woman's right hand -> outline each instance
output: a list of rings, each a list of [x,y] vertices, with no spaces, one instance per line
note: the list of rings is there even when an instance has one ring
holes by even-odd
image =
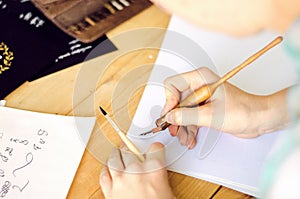
[[[259,96],[248,93],[236,87],[229,83],[225,83],[218,88],[212,96],[205,104],[194,107],[180,108],[173,108],[190,94],[200,87],[206,84],[212,83],[220,78],[208,68],[203,67],[196,70],[170,77],[165,80],[166,102],[162,114],[166,114],[167,122],[172,124],[169,128],[172,137],[177,135],[182,145],[186,145],[190,148],[194,147],[196,143],[196,137],[199,127],[203,126],[208,127],[225,132],[230,133],[238,137],[249,138],[255,137],[261,134],[269,132],[285,126],[289,120],[285,100],[286,90],[274,94],[269,96]]]

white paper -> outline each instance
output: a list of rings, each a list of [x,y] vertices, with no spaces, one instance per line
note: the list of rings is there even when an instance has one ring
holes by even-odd
[[[5,100],[0,100],[0,106],[5,106],[6,102]]]
[[[194,46],[188,41],[181,42],[173,33],[167,33],[155,66],[150,77],[128,133],[129,136],[141,149],[146,150],[151,143],[158,141],[166,145],[166,157],[169,171],[170,170],[192,176],[229,187],[254,196],[258,196],[259,180],[262,173],[264,164],[278,135],[284,133],[284,131],[276,132],[253,139],[240,139],[225,133],[218,132],[208,128],[201,128],[198,134],[198,143],[194,150],[188,150],[179,144],[176,138],[171,137],[167,131],[157,134],[153,137],[140,138],[138,134],[154,127],[154,121],[159,117],[161,109],[165,102],[164,89],[163,82],[166,77],[187,71],[193,70],[201,66],[206,66],[210,68],[221,76],[259,50],[275,38],[278,34],[270,32],[262,32],[254,36],[243,38],[235,38],[201,29],[194,27],[187,23],[173,16],[168,29],[184,35],[194,43],[200,46],[209,55],[210,59],[204,54],[200,52],[195,52],[194,47],[189,49],[187,45]],[[258,94],[269,94],[295,84],[297,80],[294,64],[288,55],[285,53],[283,44],[273,48],[253,63],[241,71],[234,77],[229,82],[248,92]],[[203,149],[208,150],[202,156],[199,156]],[[186,53],[182,57],[179,52]],[[175,52],[171,51],[176,48]]]
[[[89,136],[95,123],[95,117],[88,117],[84,118],[67,116],[63,116],[39,113],[8,108],[4,107],[0,107],[0,198],[29,198],[33,199],[38,198],[66,198],[68,192],[81,159],[86,145],[86,140],[82,139],[80,135],[83,131]]]

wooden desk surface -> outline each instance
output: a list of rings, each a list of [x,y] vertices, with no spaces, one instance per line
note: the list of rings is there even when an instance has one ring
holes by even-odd
[[[124,132],[129,128],[130,122],[134,114],[143,91],[144,86],[147,81],[151,71],[151,66],[155,61],[158,51],[156,48],[150,49],[138,49],[123,55],[113,61],[107,68],[101,65],[103,60],[99,58],[86,62],[96,71],[101,75],[94,90],[83,93],[81,97],[74,96],[74,88],[78,86],[76,80],[79,73],[81,64],[69,68],[30,83],[25,83],[6,98],[8,107],[13,107],[22,109],[55,114],[85,116],[97,115],[98,121],[82,159],[72,185],[69,191],[68,198],[75,199],[99,198],[104,198],[99,185],[99,174],[102,166],[103,158],[109,154],[109,145],[106,149],[103,143],[103,135],[110,140],[111,146],[116,145],[120,142],[118,137],[102,132],[112,132],[112,130],[103,117],[99,116],[98,105],[100,104],[106,108],[119,123]],[[169,179],[174,193],[177,198],[251,198],[251,197],[221,186],[173,172],[169,172]],[[151,7],[116,28],[108,33],[108,37],[114,42],[116,46],[120,45],[116,39],[117,35],[126,31],[146,27],[156,27],[163,28],[167,27],[170,17],[165,14],[156,7],[152,6]],[[146,42],[161,44],[163,37],[163,35],[144,35]],[[149,67],[140,67],[148,63]],[[123,92],[116,92],[116,89],[121,89]]]

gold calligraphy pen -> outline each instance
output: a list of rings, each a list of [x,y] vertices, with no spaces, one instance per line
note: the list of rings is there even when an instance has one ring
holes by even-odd
[[[142,162],[146,159],[145,158],[141,152],[139,150],[129,139],[125,134],[126,133],[122,132],[115,122],[113,121],[104,109],[100,106],[99,107],[102,113],[108,121],[117,132],[120,137],[125,144],[132,153],[135,154],[138,159]]]
[[[242,63],[226,74],[221,78],[215,82],[205,85],[196,90],[195,92],[190,95],[177,105],[175,108],[190,107],[204,102],[210,98],[218,87],[225,82],[230,78],[237,73],[242,69],[254,61],[263,54],[270,49],[275,46],[282,41],[282,38],[283,37],[279,36],[276,38],[266,46],[262,49],[250,57]],[[166,129],[166,128],[171,125],[166,121],[166,114],[161,117],[157,119],[155,123],[157,127],[156,127],[151,130],[141,134],[139,135],[142,136],[159,132]]]

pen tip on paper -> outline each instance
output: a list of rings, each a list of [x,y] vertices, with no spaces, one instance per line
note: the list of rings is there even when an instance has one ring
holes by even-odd
[[[154,128],[146,132],[140,134],[139,136],[144,136],[150,134],[154,134],[160,131],[162,131],[162,128],[161,127],[158,127]]]
[[[139,136],[144,136],[149,134],[152,133],[152,130],[145,132],[140,134]]]
[[[101,111],[104,116],[108,114],[107,113],[100,105],[99,107]]]

